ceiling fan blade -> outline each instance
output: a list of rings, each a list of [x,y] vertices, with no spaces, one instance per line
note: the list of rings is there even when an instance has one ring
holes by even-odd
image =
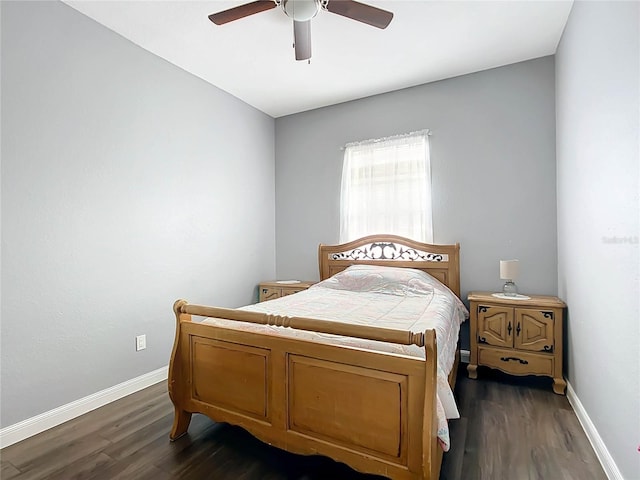
[[[272,0],[258,0],[216,13],[209,15],[208,17],[215,25],[220,25],[252,15],[258,13],[275,8],[277,4]]]
[[[387,27],[393,18],[393,13],[368,5],[352,0],[329,0],[326,7],[327,11],[379,28],[383,29]]]
[[[294,20],[294,38],[295,56],[296,60],[307,60],[311,58],[311,20],[303,21],[302,22]]]

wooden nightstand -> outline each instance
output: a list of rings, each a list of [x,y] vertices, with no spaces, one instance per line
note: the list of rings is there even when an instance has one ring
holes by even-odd
[[[259,302],[261,302],[278,298],[299,292],[307,289],[316,282],[310,281],[302,281],[294,283],[280,283],[277,281],[267,281],[259,283]]]
[[[553,378],[553,391],[558,394],[564,394],[566,385],[563,375],[563,316],[566,305],[558,297],[530,295],[530,300],[517,300],[494,297],[491,292],[470,292],[468,298],[470,305],[470,333],[471,349],[470,362],[467,368],[469,377],[473,379],[477,378],[477,366],[483,365],[516,375],[530,375],[549,376]]]

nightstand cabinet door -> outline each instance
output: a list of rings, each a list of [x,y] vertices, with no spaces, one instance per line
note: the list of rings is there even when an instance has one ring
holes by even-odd
[[[261,286],[260,289],[259,301],[261,302],[281,297],[281,288],[277,288],[268,286]]]
[[[499,306],[478,305],[477,310],[477,340],[479,344],[487,344],[500,347],[512,347],[513,343],[514,321],[513,308],[506,308]]]
[[[531,309],[515,308],[515,333],[514,347],[520,350],[554,353],[554,315],[552,311],[546,311],[538,309]]]

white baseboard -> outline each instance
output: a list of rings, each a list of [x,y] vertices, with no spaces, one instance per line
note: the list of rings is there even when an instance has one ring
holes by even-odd
[[[470,361],[470,351],[468,350],[460,350],[460,362],[463,363],[467,363],[467,365]]]
[[[625,480],[594,425],[569,382],[567,382],[567,399],[573,408],[580,423],[595,452],[597,457],[601,464],[609,480]]]
[[[162,381],[168,379],[168,365],[161,368],[85,397],[10,426],[0,429],[0,448],[6,447],[49,429],[112,402]]]

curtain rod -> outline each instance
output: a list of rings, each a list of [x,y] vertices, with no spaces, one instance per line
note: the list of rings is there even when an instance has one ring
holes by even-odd
[[[428,129],[421,130],[405,133],[397,134],[389,136],[378,138],[364,140],[351,142],[346,143],[345,145],[339,148],[339,150],[345,150],[345,148],[350,146],[361,145],[369,143],[376,143],[404,137],[407,137],[419,134],[425,134],[428,136],[432,136],[432,132]]]

